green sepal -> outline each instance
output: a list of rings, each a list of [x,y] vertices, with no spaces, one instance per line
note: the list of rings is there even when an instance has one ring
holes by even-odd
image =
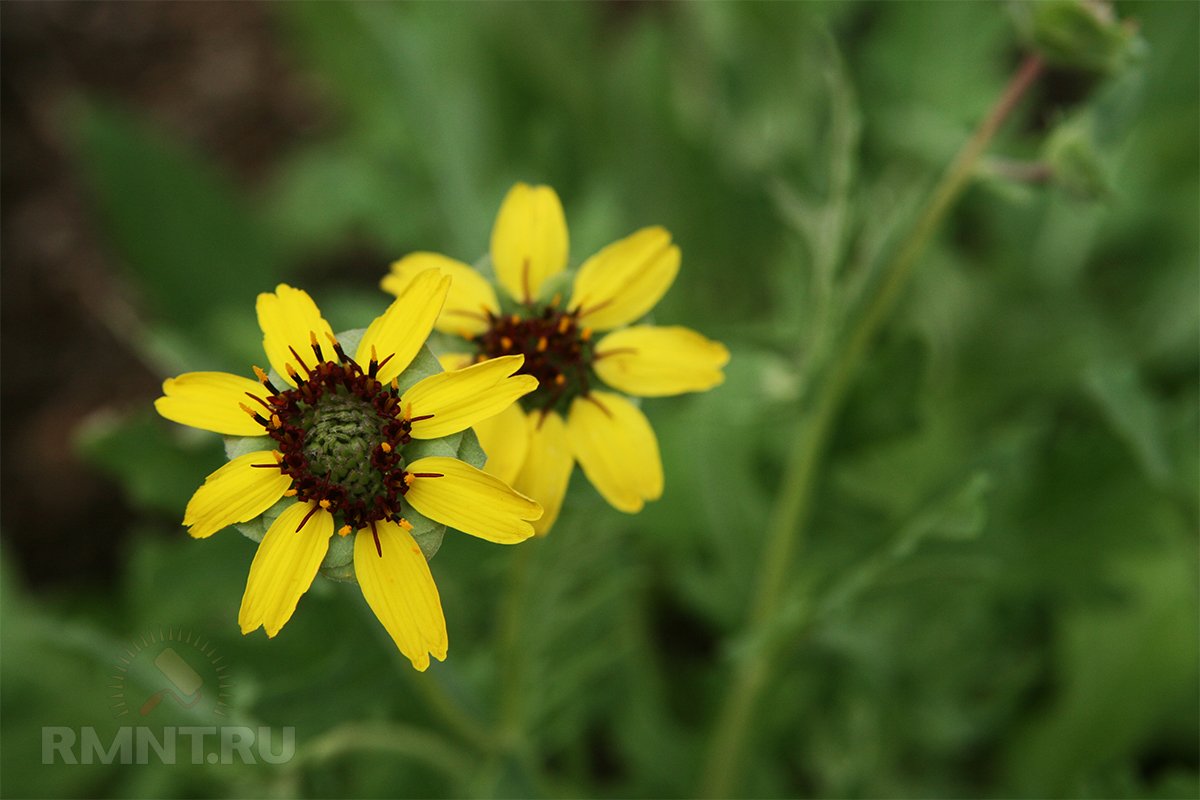
[[[539,299],[546,303],[557,294],[561,296],[560,308],[565,310],[571,299],[573,287],[576,274],[576,270],[566,269],[546,279],[539,291]]]
[[[469,429],[453,435],[436,439],[412,441],[403,448],[407,463],[429,456],[447,456],[457,458],[480,469],[487,458],[473,431]],[[328,551],[320,569],[321,573],[330,579],[353,582],[353,534],[341,537],[335,534],[331,539]],[[424,516],[407,505],[403,516],[414,526],[411,533],[427,559],[431,559],[440,547],[447,527]],[[411,364],[396,378],[401,394],[423,379],[443,371],[440,364],[428,347],[423,345]],[[260,542],[275,519],[296,500],[284,497],[255,519],[234,526],[251,541]],[[228,461],[250,452],[270,448],[272,441],[264,437],[223,437]],[[356,329],[336,335],[346,353],[353,354],[366,329]],[[269,377],[278,387],[286,384],[273,370]]]

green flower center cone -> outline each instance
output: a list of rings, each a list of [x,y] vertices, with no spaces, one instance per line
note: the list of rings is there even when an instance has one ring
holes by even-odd
[[[350,498],[364,502],[385,492],[382,476],[372,463],[372,454],[384,440],[383,430],[384,422],[371,405],[360,398],[340,393],[321,397],[316,404],[303,413],[300,423],[305,431],[304,453],[308,461],[309,471],[315,476],[324,476],[330,483],[341,487]]]

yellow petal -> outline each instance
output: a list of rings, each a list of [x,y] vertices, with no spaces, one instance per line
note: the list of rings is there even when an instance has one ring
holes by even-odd
[[[276,464],[274,451],[264,450],[246,454],[229,462],[209,475],[188,503],[183,522],[194,538],[205,538],[230,525],[251,520],[270,508],[292,484],[292,478],[281,473],[278,467],[255,467],[254,464]]]
[[[487,457],[483,470],[507,484],[513,485],[517,475],[525,458],[529,440],[525,415],[519,403],[512,403],[507,409],[494,416],[476,423],[473,428]]]
[[[513,485],[516,490],[530,497],[542,505],[544,512],[541,518],[533,522],[535,534],[541,536],[548,532],[557,518],[567,489],[574,462],[564,423],[561,416],[554,411],[544,415],[536,412],[528,415],[529,435],[528,450],[522,468]]]
[[[221,372],[191,372],[164,381],[163,396],[155,400],[155,409],[165,418],[188,426],[231,436],[265,436],[266,430],[238,405],[245,404],[260,408],[246,393],[250,393],[263,398],[268,394],[261,384],[243,377]]]
[[[432,375],[418,382],[401,396],[401,406],[413,419],[411,434],[416,439],[440,438],[451,435],[498,414],[520,397],[536,389],[539,381],[531,375],[513,375],[524,363],[524,355],[516,355],[491,359],[459,370]]]
[[[579,312],[581,326],[604,330],[614,328],[637,320],[644,315],[662,298],[673,282],[680,266],[680,249],[671,243],[671,235],[663,228],[655,226],[644,228],[604,248],[583,263],[575,280],[570,308]]]
[[[610,333],[597,343],[594,368],[598,376],[609,385],[626,393],[642,396],[663,396],[711,389],[724,381],[722,367],[729,361],[729,352],[723,345],[684,327],[635,326]]]
[[[420,513],[434,520],[472,535],[502,544],[511,544],[522,541],[534,534],[528,521],[538,519],[543,513],[539,504],[515,491],[498,479],[455,458],[443,457],[427,457],[409,464],[405,469],[411,474],[433,474],[441,477],[414,477],[404,498]]]
[[[560,200],[552,188],[518,183],[509,192],[503,202],[494,225],[491,238],[491,257],[498,280],[511,297],[520,301],[535,300],[544,281],[566,268],[568,254],[568,232]]]
[[[358,531],[354,544],[354,562],[355,574],[365,599],[401,651],[420,672],[428,667],[430,653],[439,660],[445,660],[448,644],[446,627],[438,592],[425,557],[411,535],[394,521],[379,521],[375,526],[379,544],[378,550],[371,528]]]
[[[662,467],[656,437],[647,419],[637,407],[620,395],[594,390],[589,396],[577,398],[572,404],[567,423],[568,436],[573,452],[591,483],[612,506],[627,513],[635,513],[641,510],[646,500],[654,500],[661,496],[663,485]]]
[[[439,362],[443,370],[448,372],[467,367],[475,362],[475,355],[471,353],[456,352],[454,353],[448,353],[438,356]]]
[[[246,635],[263,625],[269,637],[274,637],[292,615],[300,598],[310,587],[325,556],[334,530],[334,517],[314,502],[298,502],[284,510],[270,527],[260,543],[251,566],[239,614],[240,631]]]
[[[438,330],[452,334],[479,334],[488,329],[488,313],[499,314],[499,305],[493,286],[473,268],[464,263],[439,254],[416,251],[391,264],[391,272],[381,280],[381,288],[399,297],[421,272],[430,269],[438,269],[443,275],[451,276],[452,282],[443,310],[434,325]]]
[[[381,365],[376,376],[383,383],[387,383],[404,371],[426,341],[445,302],[452,280],[437,270],[427,270],[415,277],[383,314],[372,322],[359,343],[355,359],[365,370],[371,360],[373,349]]]
[[[322,316],[316,304],[306,292],[280,283],[274,293],[263,293],[258,295],[256,307],[258,321],[264,335],[263,348],[275,372],[295,386],[288,370],[289,365],[300,374],[305,375],[299,361],[311,367],[318,361],[310,346],[313,333],[324,347],[333,333],[329,324]],[[292,353],[290,347],[300,356],[300,361]]]

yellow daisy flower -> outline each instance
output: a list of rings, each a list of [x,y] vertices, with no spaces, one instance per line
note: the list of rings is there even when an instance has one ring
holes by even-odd
[[[431,655],[441,660],[447,655],[447,631],[437,589],[406,514],[409,510],[472,535],[505,545],[520,542],[534,534],[530,522],[542,516],[541,506],[492,476],[454,457],[436,455],[406,460],[404,445],[458,433],[501,411],[537,386],[535,377],[515,373],[524,363],[520,355],[484,361],[459,370],[429,376],[400,392],[400,379],[425,342],[450,290],[450,279],[432,271],[414,277],[403,293],[365,330],[351,359],[307,292],[282,284],[257,298],[257,312],[265,353],[278,379],[255,367],[257,381],[221,372],[191,372],[166,381],[155,409],[168,420],[230,436],[262,438],[262,448],[235,458],[211,474],[188,503],[183,522],[193,537],[205,538],[226,527],[257,518],[285,497],[292,500],[266,531],[252,563],[238,621],[244,635],[262,627],[273,638],[289,619],[325,559],[333,534],[353,535],[353,571],[367,602],[413,667],[424,671]]]
[[[468,264],[430,252],[415,252],[394,263],[380,285],[396,296],[406,292],[418,275],[434,268],[454,281],[435,328],[463,339],[463,352],[442,356],[443,365],[460,367],[487,358],[520,355],[525,359],[520,372],[538,378],[540,389],[474,428],[489,458],[484,469],[541,503],[546,513],[533,525],[539,534],[546,533],[557,518],[575,461],[595,487],[614,508],[634,514],[662,494],[663,476],[657,440],[648,420],[628,395],[652,397],[707,390],[721,383],[729,352],[722,344],[679,326],[631,325],[649,312],[672,285],[680,265],[680,251],[663,227],[646,227],[600,250],[580,265],[565,306],[553,287],[563,285],[568,261],[568,232],[560,200],[551,187],[518,184],[506,195],[493,228],[490,251],[496,286]]]

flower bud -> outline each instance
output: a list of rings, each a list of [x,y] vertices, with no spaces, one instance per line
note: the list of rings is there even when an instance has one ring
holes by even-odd
[[[1018,27],[1033,49],[1040,53],[1050,65],[1105,75],[1113,75],[1127,67],[1141,55],[1144,45],[1137,35],[1136,25],[1132,20],[1118,21],[1109,3],[1098,0],[1023,0],[1013,5]]]
[[[1053,182],[1071,195],[1084,200],[1102,200],[1112,196],[1112,189],[1098,151],[1093,130],[1089,117],[1083,116],[1065,122],[1057,127],[1043,145],[1043,159],[1050,166]]]

